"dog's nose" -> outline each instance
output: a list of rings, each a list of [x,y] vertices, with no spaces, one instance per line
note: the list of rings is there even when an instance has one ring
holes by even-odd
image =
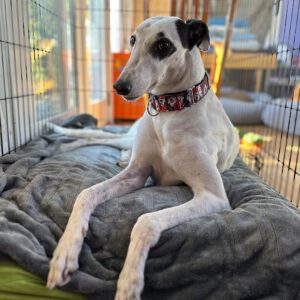
[[[127,81],[119,82],[118,80],[113,86],[113,87],[117,92],[118,94],[123,95],[124,95],[124,96],[129,94],[131,90],[131,84]]]

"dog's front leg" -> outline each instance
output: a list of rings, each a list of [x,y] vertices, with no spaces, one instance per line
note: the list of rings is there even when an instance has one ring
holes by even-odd
[[[150,248],[154,246],[158,241],[162,232],[175,226],[193,219],[210,214],[214,212],[219,212],[225,209],[230,209],[230,206],[222,199],[207,191],[203,191],[203,192],[195,194],[194,198],[185,204],[175,207],[165,209],[157,212],[144,214],[139,218],[132,231],[130,244],[124,266],[118,280],[117,289],[115,300],[137,300],[139,299],[144,286],[144,270],[146,261]]]
[[[143,215],[139,218],[132,231],[130,244],[124,266],[119,278],[115,300],[134,300],[139,299],[144,285],[144,270],[146,261],[150,248],[154,246],[158,241],[162,232],[187,221],[231,208],[225,192],[220,174],[209,156],[205,155],[201,155],[201,160],[198,156],[196,160],[176,161],[174,168],[179,176],[193,189],[194,195],[193,199],[188,202],[176,207],[169,208],[159,211]]]
[[[71,215],[64,233],[59,242],[57,247],[54,252],[53,257],[50,263],[50,268],[48,276],[47,287],[52,289],[56,286],[61,286],[67,283],[70,279],[70,273],[74,272],[78,267],[78,257],[81,250],[82,244],[88,228],[88,224],[90,216],[97,205],[110,199],[116,197],[129,193],[144,186],[145,181],[150,174],[150,169],[145,167],[141,167],[134,163],[131,163],[129,167],[116,176],[110,179],[95,185],[81,192],[75,202]]]

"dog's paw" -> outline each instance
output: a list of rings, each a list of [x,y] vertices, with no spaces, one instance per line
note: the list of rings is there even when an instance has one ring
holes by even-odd
[[[71,240],[63,236],[54,252],[53,257],[50,263],[50,265],[47,283],[47,288],[52,289],[57,286],[62,286],[68,283],[71,278],[70,274],[78,269],[78,258],[80,250],[75,244],[73,239]]]
[[[131,272],[123,272],[122,270],[117,286],[117,291],[115,296],[115,300],[140,300],[141,298],[141,294],[144,286],[144,282],[143,275],[139,275],[135,270],[131,270]]]

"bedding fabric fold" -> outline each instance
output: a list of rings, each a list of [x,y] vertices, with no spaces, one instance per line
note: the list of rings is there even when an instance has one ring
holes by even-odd
[[[195,299],[300,299],[300,215],[299,210],[266,185],[237,158],[232,168],[221,175],[233,210],[197,219],[175,227],[163,233],[158,243],[150,252],[147,262],[145,274],[145,288],[142,299]],[[7,255],[27,270],[46,280],[49,261],[68,220],[76,196],[81,190],[115,175],[122,170],[115,164],[120,153],[117,149],[105,146],[90,146],[59,154],[57,150],[59,144],[70,142],[72,139],[57,135],[49,135],[36,140],[17,152],[0,158],[0,252]],[[191,199],[193,192],[186,186],[162,187],[149,186],[130,194],[109,201],[98,206],[91,218],[89,230],[79,259],[80,269],[72,275],[72,280],[65,288],[86,295],[92,299],[113,299],[118,275],[122,267],[129,242],[130,232],[138,217],[144,213],[178,205]]]

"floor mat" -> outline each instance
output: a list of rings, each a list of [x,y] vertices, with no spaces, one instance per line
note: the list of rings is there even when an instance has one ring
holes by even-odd
[[[54,300],[84,300],[85,298],[81,295],[57,289],[52,290],[46,289],[46,283],[38,277],[26,271],[21,267],[12,261],[7,259],[0,261],[0,299],[3,300],[45,300],[49,299]]]

